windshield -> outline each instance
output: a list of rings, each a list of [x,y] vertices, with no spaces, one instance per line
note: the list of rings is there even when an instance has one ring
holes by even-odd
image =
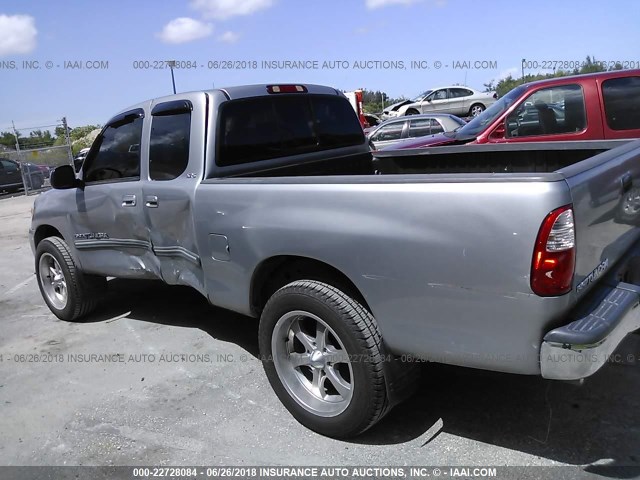
[[[432,92],[432,90],[427,90],[414,98],[410,101],[414,102],[418,102],[421,101],[421,100]]]
[[[513,89],[504,96],[499,99],[490,107],[467,124],[456,131],[455,138],[471,137],[475,138],[489,125],[513,105],[514,102],[521,96],[525,89],[522,85]]]

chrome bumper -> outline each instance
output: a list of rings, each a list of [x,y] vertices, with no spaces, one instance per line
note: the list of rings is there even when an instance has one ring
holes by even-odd
[[[544,378],[562,380],[576,380],[590,376],[604,365],[627,334],[640,329],[640,286],[621,282],[611,290],[589,314],[569,324],[550,331],[544,337],[540,352],[541,373]]]

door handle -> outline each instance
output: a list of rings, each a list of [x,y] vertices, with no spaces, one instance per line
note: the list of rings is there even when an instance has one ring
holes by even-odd
[[[124,195],[122,198],[122,206],[125,207],[132,207],[136,206],[136,195],[129,194],[131,195]]]
[[[159,203],[158,201],[158,197],[156,196],[148,196],[146,197],[145,198],[145,206],[149,208],[157,208]]]

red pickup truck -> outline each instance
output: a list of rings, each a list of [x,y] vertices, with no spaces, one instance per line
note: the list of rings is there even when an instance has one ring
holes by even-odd
[[[474,143],[479,144],[517,142],[619,139],[640,137],[640,70],[622,70],[549,79],[524,84],[513,89],[472,121],[453,132],[422,137],[395,144],[387,149],[404,149]]]

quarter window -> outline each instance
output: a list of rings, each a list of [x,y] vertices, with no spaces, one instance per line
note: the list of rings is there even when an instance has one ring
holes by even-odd
[[[104,130],[99,138],[99,145],[97,151],[92,151],[90,155],[85,162],[84,171],[84,181],[89,182],[132,180],[137,180],[140,176],[140,148],[143,120],[141,112],[128,115],[124,115],[121,119],[110,125]]]
[[[613,130],[623,130],[640,129],[640,76],[610,79],[603,82],[602,88],[606,120],[609,127]]]
[[[152,180],[171,180],[177,178],[186,170],[189,159],[189,149],[191,116],[190,112],[162,116],[152,116],[149,155],[149,175]]]

